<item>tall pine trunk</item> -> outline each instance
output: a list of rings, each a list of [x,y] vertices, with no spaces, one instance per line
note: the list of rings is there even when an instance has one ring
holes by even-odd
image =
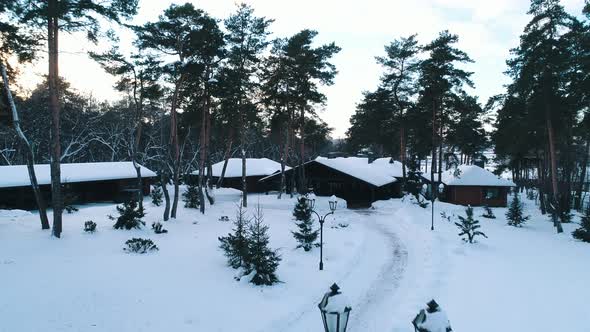
[[[590,152],[590,136],[586,137],[585,147],[584,151],[585,151],[583,159],[582,164],[579,181],[576,192],[575,207],[576,210],[580,210],[583,208],[582,199],[582,194],[584,186],[584,182],[586,181],[586,176],[588,164],[588,159]]]
[[[32,148],[27,138],[22,130],[21,130],[19,117],[9,85],[9,82],[5,66],[1,61],[0,64],[0,68],[9,105],[11,110],[13,127],[21,141],[22,146],[26,147],[27,168],[31,185],[39,212],[42,229],[49,229],[50,227],[46,209],[46,203],[41,193],[38,183],[34,167],[34,157]]]
[[[205,162],[207,147],[206,139],[207,135],[207,115],[208,111],[207,92],[207,87],[205,87],[205,99],[203,105],[201,120],[200,146],[200,150],[198,181],[198,193],[200,206],[200,211],[203,215],[205,213],[205,209],[203,187],[205,168]]]
[[[548,107],[545,107],[545,113],[547,126],[549,145],[550,160],[551,174],[552,196],[552,202],[554,210],[554,214],[558,214],[561,212],[561,208],[559,205],[559,195],[557,173],[557,163],[555,145],[555,140],[554,135],[553,124],[550,112]],[[559,217],[553,217],[554,225],[557,229],[557,233],[562,233],[563,229]]]
[[[246,172],[247,172],[245,144],[245,128],[242,129],[241,140],[241,147],[242,169],[242,205],[243,207],[247,207],[247,181]]]
[[[62,230],[62,223],[63,203],[61,187],[61,169],[60,164],[61,154],[60,131],[60,109],[58,91],[59,72],[58,63],[58,36],[59,32],[58,17],[58,4],[57,0],[48,0],[48,62],[49,66],[48,73],[49,97],[49,107],[51,115],[51,133],[50,140],[51,160],[50,164],[51,176],[51,184],[53,216],[53,236],[60,238]]]
[[[300,158],[299,162],[300,170],[300,193],[303,194],[307,193],[307,183],[306,178],[305,171],[303,166],[305,162],[305,132],[304,128],[305,122],[305,108],[303,107],[301,108],[300,121]]]
[[[177,82],[176,82],[172,100],[171,111],[171,141],[174,151],[173,174],[174,193],[171,211],[170,216],[175,219],[176,217],[179,197],[180,165],[180,146],[178,137],[178,133],[177,112],[176,112],[178,101],[180,88],[183,83],[184,74],[181,74]]]
[[[402,123],[402,125],[400,128],[400,159],[402,166],[402,182],[401,187],[403,193],[406,189],[407,176],[406,171],[406,152],[405,131],[405,127]]]
[[[170,210],[171,202],[169,192],[167,187],[168,183],[168,177],[162,173],[160,178],[162,189],[164,195],[165,201],[165,205],[163,215],[163,219],[164,221],[168,221],[170,217]]]
[[[228,139],[227,147],[226,151],[224,155],[224,162],[220,176],[218,179],[216,186],[218,189],[222,186],[226,171],[229,160],[230,159],[233,140],[234,131],[233,128],[230,128]]]
[[[281,162],[281,175],[280,186],[279,190],[278,199],[281,199],[283,193],[286,193],[286,177],[285,173],[287,154],[288,156],[289,142],[289,129],[287,128],[288,129],[284,129],[284,142],[283,149],[280,162]]]

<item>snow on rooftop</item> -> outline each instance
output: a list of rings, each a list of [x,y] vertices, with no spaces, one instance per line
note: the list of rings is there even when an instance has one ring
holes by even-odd
[[[389,157],[379,158],[370,163],[376,167],[380,167],[385,174],[398,178],[403,177],[403,167],[402,162],[396,161]],[[407,171],[407,166],[406,169]]]
[[[281,164],[268,158],[246,158],[246,176],[267,176],[275,173],[281,170]],[[229,158],[224,178],[242,177],[242,158]],[[224,161],[222,161],[212,165],[212,177],[220,177],[223,169]],[[198,175],[198,171],[196,171],[191,174]],[[291,169],[287,165],[284,170]]]
[[[95,181],[127,179],[136,177],[136,172],[132,162],[103,162],[99,163],[67,163],[61,164],[61,183],[73,183]],[[29,186],[30,182],[28,171],[26,165],[13,165],[9,166],[0,166],[0,188],[12,187]],[[40,164],[34,166],[39,185],[46,185],[51,183],[49,164]],[[154,172],[140,165],[142,177],[153,177],[157,175]]]
[[[329,167],[359,179],[363,181],[378,187],[397,181],[394,177],[387,172],[384,171],[384,167],[382,165],[368,164],[368,158],[350,157],[329,158],[321,157],[317,157],[315,161]]]
[[[454,169],[445,170],[442,174],[442,181],[445,185],[460,186],[500,186],[511,187],[516,185],[512,181],[501,178],[486,170],[476,165],[461,165]],[[429,176],[429,174],[424,174],[424,176]],[[437,175],[435,175],[435,179],[438,179]]]

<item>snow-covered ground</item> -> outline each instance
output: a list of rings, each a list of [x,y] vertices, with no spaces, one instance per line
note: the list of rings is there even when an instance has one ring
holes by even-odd
[[[584,331],[588,328],[586,299],[590,298],[590,245],[574,241],[570,234],[575,224],[565,225],[565,234],[556,235],[548,218],[539,215],[532,202],[524,200],[532,220],[520,230],[505,225],[504,209],[493,209],[498,219],[479,218],[484,232],[490,237],[472,245],[462,243],[454,225],[440,218],[441,210],[450,215],[464,214],[464,207],[440,203],[435,204],[435,232],[430,231],[430,208],[424,210],[405,199],[376,202],[372,210],[345,210],[341,201],[334,218],[329,217],[324,228],[324,271],[318,271],[319,249],[308,253],[294,249],[296,245],[290,231],[295,229],[291,215],[294,199],[277,200],[273,195],[249,195],[250,210],[259,202],[264,209],[265,221],[270,226],[271,246],[279,249],[283,259],[277,273],[283,283],[270,287],[258,287],[233,280],[234,270],[226,266],[217,238],[231,231],[231,222],[217,221],[223,215],[234,218],[239,192],[225,189],[217,192],[217,203],[203,216],[196,210],[180,208],[178,219],[163,223],[170,233],[157,235],[150,230],[151,222],[160,220],[162,207],[152,207],[146,198],[146,227],[141,230],[114,230],[107,214],[116,214],[113,204],[81,206],[79,212],[65,216],[63,239],[52,239],[48,231],[41,231],[36,215],[20,211],[0,211],[0,331],[298,331],[320,331],[322,327],[317,304],[332,283],[336,282],[351,301],[350,331],[413,331],[409,321],[433,297],[447,313],[455,331],[535,331]],[[122,249],[124,242],[131,237],[152,238],[161,250],[145,255],[127,254]],[[98,223],[98,232],[86,235],[82,229],[86,219]],[[315,207],[327,210],[327,198],[319,197]],[[475,208],[478,217],[484,209]]]

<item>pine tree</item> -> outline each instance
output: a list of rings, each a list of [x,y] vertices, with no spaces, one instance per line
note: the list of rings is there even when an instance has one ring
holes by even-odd
[[[475,236],[480,236],[487,237],[483,232],[478,230],[481,226],[479,225],[479,221],[473,218],[473,209],[470,205],[466,210],[466,217],[458,216],[460,222],[455,222],[455,225],[462,231],[458,235],[463,237],[463,240],[470,243],[473,243]]]
[[[318,236],[318,230],[313,230],[312,210],[310,206],[308,205],[306,196],[299,197],[294,209],[293,214],[297,222],[298,231],[292,231],[293,236],[299,243],[298,248],[302,248],[306,251],[310,251],[312,247]]]
[[[226,237],[219,237],[219,241],[221,242],[220,247],[223,250],[227,260],[228,265],[235,269],[242,267],[249,271],[249,252],[247,234],[247,229],[251,220],[246,218],[246,211],[243,209],[242,204],[239,204],[234,223],[233,234],[229,233]]]
[[[129,230],[133,228],[141,228],[141,226],[146,224],[141,220],[145,215],[143,207],[139,206],[135,200],[131,200],[122,204],[122,206],[117,206],[116,208],[120,215],[117,220],[114,226],[115,229],[123,229]],[[114,219],[113,216],[109,218]]]
[[[507,222],[508,220],[508,225],[516,227],[521,227],[529,218],[529,216],[524,216],[523,211],[523,206],[519,199],[519,195],[516,191],[510,205],[509,209],[506,214]]]
[[[251,282],[257,285],[271,285],[279,281],[275,273],[281,259],[276,250],[269,248],[269,243],[268,226],[263,224],[263,213],[259,204],[256,209],[253,221],[249,228],[248,240],[249,258],[249,272],[254,272]]]
[[[490,219],[495,219],[496,217],[493,212],[493,211],[488,205],[484,206],[485,212],[482,216],[482,217]]]
[[[581,219],[580,227],[573,232],[572,234],[574,238],[581,240],[585,242],[590,242],[590,206],[589,204],[587,208],[586,208],[584,216]]]
[[[185,192],[182,194],[186,209],[187,208],[199,208],[200,204],[199,196],[199,188],[197,184],[193,181],[189,181],[187,184],[187,188]]]
[[[155,185],[153,189],[150,194],[152,200],[152,204],[155,206],[159,206],[162,204],[163,200],[163,193],[161,187],[161,185]]]

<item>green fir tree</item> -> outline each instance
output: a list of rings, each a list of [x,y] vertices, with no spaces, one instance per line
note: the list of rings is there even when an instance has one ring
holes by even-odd
[[[150,196],[152,200],[152,204],[155,206],[159,206],[162,204],[163,200],[163,193],[160,184],[156,184],[150,194]]]
[[[521,227],[529,218],[529,216],[524,216],[522,203],[520,201],[518,192],[515,192],[512,200],[510,204],[508,212],[506,214],[508,225],[516,227]]]
[[[200,204],[199,193],[199,188],[195,181],[189,180],[187,182],[187,187],[186,191],[182,194],[186,209],[187,208],[192,208],[196,209],[199,208]]]
[[[312,248],[318,236],[318,229],[314,230],[313,227],[312,210],[307,201],[307,196],[302,196],[298,198],[298,201],[294,208],[293,215],[296,220],[296,224],[298,228],[298,231],[292,231],[292,234],[299,244],[296,248],[302,248],[306,251],[310,251]]]
[[[249,258],[249,271],[254,273],[251,282],[257,285],[271,285],[279,281],[275,271],[278,267],[281,259],[276,250],[269,248],[269,243],[268,226],[263,224],[264,216],[259,204],[256,209],[253,221],[249,228],[248,240]]]
[[[116,222],[114,226],[115,229],[124,229],[129,230],[133,228],[141,228],[141,226],[146,224],[141,220],[145,215],[143,207],[138,205],[135,200],[130,200],[117,207],[116,208],[120,216],[118,217]],[[113,217],[109,217],[113,219]]]
[[[459,236],[462,236],[464,241],[471,243],[473,243],[475,236],[482,236],[486,238],[488,237],[483,233],[484,232],[477,230],[481,227],[478,220],[474,219],[473,214],[473,208],[469,206],[466,210],[466,217],[458,216],[460,222],[455,222],[455,224],[460,230]]]
[[[219,237],[219,241],[221,242],[220,247],[223,250],[227,260],[228,265],[235,269],[242,267],[248,270],[249,268],[249,252],[247,235],[247,231],[250,221],[250,220],[246,218],[246,212],[243,208],[241,203],[239,203],[234,224],[233,232],[224,237]]]
[[[574,238],[581,240],[585,242],[590,242],[590,204],[589,204],[585,211],[585,212],[581,219],[580,227],[573,232],[572,234]]]

